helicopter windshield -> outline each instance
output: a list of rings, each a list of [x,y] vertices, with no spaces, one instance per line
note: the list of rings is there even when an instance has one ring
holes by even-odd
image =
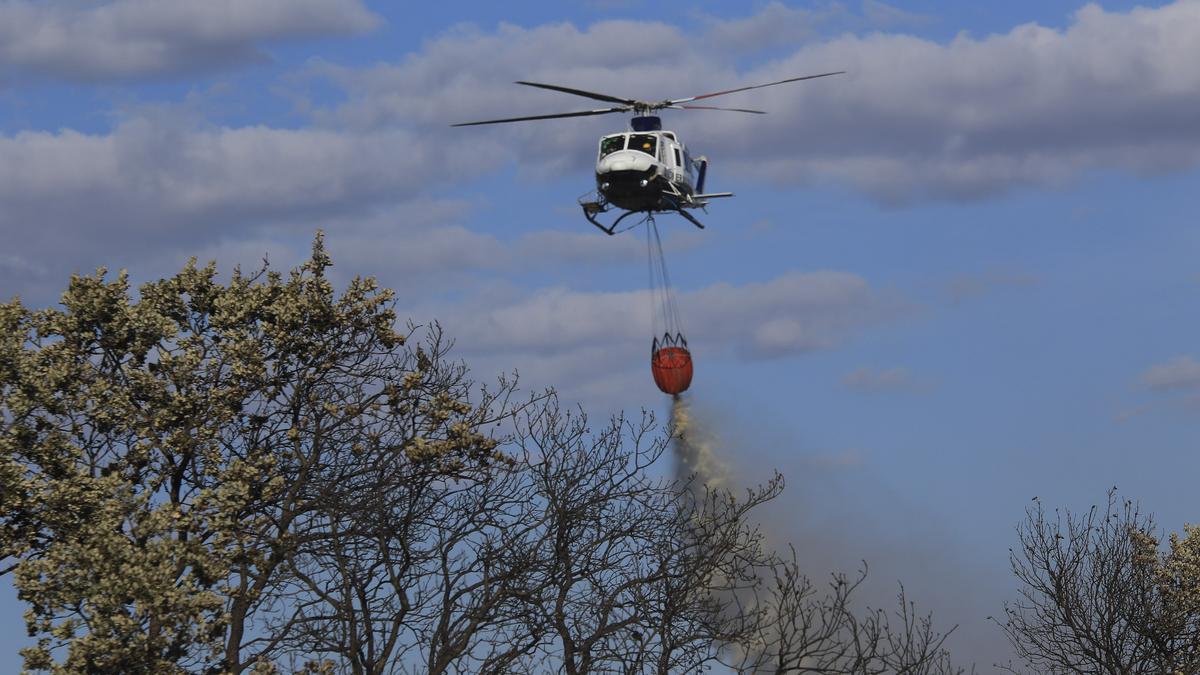
[[[650,134],[632,134],[629,138],[628,149],[640,151],[653,156],[657,156],[657,136]]]
[[[625,136],[621,134],[602,138],[600,144],[600,157],[602,158],[607,155],[624,148]]]

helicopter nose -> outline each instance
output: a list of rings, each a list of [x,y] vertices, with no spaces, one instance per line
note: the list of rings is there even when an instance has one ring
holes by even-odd
[[[653,167],[653,158],[645,153],[627,150],[612,153],[600,159],[597,166],[597,173],[605,173],[619,171],[645,171]]]

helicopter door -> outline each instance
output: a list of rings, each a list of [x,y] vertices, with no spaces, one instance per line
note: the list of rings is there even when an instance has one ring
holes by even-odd
[[[679,144],[668,138],[664,137],[661,140],[661,148],[660,159],[666,167],[668,176],[671,181],[676,182],[683,180],[684,174],[682,167],[682,163],[681,148]]]

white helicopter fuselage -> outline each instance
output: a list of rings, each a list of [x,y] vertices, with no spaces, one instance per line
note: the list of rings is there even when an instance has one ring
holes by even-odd
[[[707,162],[703,157],[693,160],[673,132],[662,130],[660,118],[654,113],[660,110],[715,110],[756,114],[766,114],[760,110],[714,106],[694,102],[750,90],[841,74],[837,71],[804,76],[679,98],[659,100],[641,100],[614,96],[561,85],[522,81],[517,84],[574,95],[608,103],[610,107],[576,111],[503,118],[453,124],[457,127],[592,116],[614,113],[633,113],[629,131],[602,137],[596,167],[596,193],[581,198],[579,203],[587,220],[610,235],[614,234],[620,221],[632,214],[645,212],[649,220],[657,212],[676,212],[700,228],[704,227],[687,210],[705,207],[710,198],[733,196],[730,192],[704,194],[704,186]],[[597,216],[608,211],[611,206],[626,211],[609,226],[597,221]]]
[[[698,205],[693,203],[695,192],[695,170],[701,163],[694,161],[673,131],[647,130],[611,134],[601,137],[595,171],[598,191],[608,203],[628,211],[676,210]]]

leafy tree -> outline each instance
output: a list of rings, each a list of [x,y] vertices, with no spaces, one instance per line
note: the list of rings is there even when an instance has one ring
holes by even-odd
[[[12,571],[36,646],[24,651],[28,669],[52,668],[54,653],[66,651],[60,668],[73,672],[242,672],[272,658],[291,636],[293,606],[278,594],[296,577],[291,562],[298,552],[346,534],[322,528],[328,507],[398,463],[436,476],[495,461],[497,443],[481,431],[505,415],[504,403],[486,392],[472,403],[464,369],[442,362],[440,337],[435,330],[423,350],[396,331],[390,292],[358,278],[338,297],[324,274],[331,263],[318,236],[310,260],[286,278],[269,270],[219,283],[214,266],[189,265],[173,278],[144,285],[134,298],[124,272],[111,282],[98,275],[73,278],[59,309],[31,310],[15,301],[0,307],[0,548],[7,571]]]

